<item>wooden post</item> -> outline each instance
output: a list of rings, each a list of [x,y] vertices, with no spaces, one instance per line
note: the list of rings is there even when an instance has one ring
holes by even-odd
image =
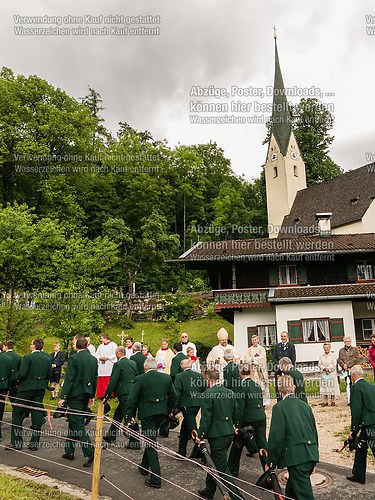
[[[104,413],[104,407],[103,402],[101,399],[99,402],[97,416],[96,426],[95,441],[94,460],[93,467],[92,490],[92,500],[99,500],[99,489],[100,471],[100,467],[102,444],[102,433]]]

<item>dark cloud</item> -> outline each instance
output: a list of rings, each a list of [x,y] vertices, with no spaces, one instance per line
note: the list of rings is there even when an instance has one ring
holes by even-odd
[[[0,33],[3,63],[18,73],[39,75],[78,98],[86,94],[88,84],[102,94],[106,124],[115,133],[119,121],[126,121],[136,128],[149,130],[157,138],[167,138],[171,144],[192,143],[215,140],[224,148],[236,171],[251,177],[258,174],[265,157],[265,148],[261,144],[265,134],[265,125],[190,125],[189,120],[190,89],[194,85],[224,87],[235,85],[264,87],[273,83],[273,24],[277,25],[280,58],[286,85],[316,85],[333,92],[337,115],[333,155],[351,165],[370,147],[369,139],[374,130],[373,120],[364,113],[356,125],[356,136],[348,147],[349,130],[353,125],[346,111],[351,112],[350,95],[362,109],[369,103],[372,92],[369,85],[359,91],[370,68],[375,40],[365,34],[365,14],[374,14],[371,1],[363,0],[360,5],[346,5],[336,0],[326,1],[291,0],[287,3],[274,0],[258,2],[219,0],[161,0],[153,2],[142,0],[135,2],[113,0],[105,3],[94,0],[54,2],[43,0],[26,2],[3,0],[1,8]],[[107,14],[132,15],[146,14],[161,15],[160,36],[123,37],[119,36],[21,37],[14,36],[14,15],[63,15]],[[346,138],[341,140],[336,131]]]

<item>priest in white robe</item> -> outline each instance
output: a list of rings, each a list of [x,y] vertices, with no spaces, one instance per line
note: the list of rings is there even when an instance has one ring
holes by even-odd
[[[115,352],[118,345],[114,342],[109,340],[108,334],[102,334],[100,338],[101,342],[96,351],[96,356],[98,360],[98,372],[97,395],[99,398],[103,397],[106,391],[110,378],[112,372],[113,366],[117,361],[117,358]]]
[[[224,353],[225,349],[230,348],[233,350],[233,358],[235,363],[240,363],[240,357],[236,350],[234,346],[228,345],[228,331],[224,328],[220,328],[217,334],[219,344],[212,348],[206,359],[207,367],[210,369],[220,369],[220,380],[223,380],[223,370],[227,363],[227,362],[224,358]]]

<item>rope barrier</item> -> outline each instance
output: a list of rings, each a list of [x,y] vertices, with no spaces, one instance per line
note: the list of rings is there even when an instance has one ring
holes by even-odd
[[[64,464],[57,462],[38,456],[38,460],[41,460],[59,466],[70,469],[74,471],[78,471],[85,474],[92,476],[92,472],[90,472],[83,470]],[[13,452],[19,453],[25,455],[30,458],[30,454],[17,449],[12,449],[12,453]],[[0,447],[5,448],[8,446],[1,444],[0,443]]]
[[[107,417],[105,417],[109,420],[119,429],[128,431],[132,437],[137,437],[141,439],[154,448],[158,448],[162,453],[171,458],[182,460],[184,460],[202,468],[205,472],[215,476],[219,483],[227,487],[222,481],[230,485],[234,484],[221,476],[223,475],[229,477],[234,477],[229,474],[221,472],[220,473],[215,469],[209,467],[195,461],[187,457],[183,457],[183,456],[165,446],[161,445],[143,435],[139,434],[131,429],[128,428],[122,424]],[[258,488],[265,491],[265,492],[270,493],[270,491],[266,489],[259,487],[252,483],[248,482],[244,480],[240,480],[240,481],[253,487]],[[258,498],[254,496],[237,486],[237,488],[244,493],[256,499]],[[111,452],[113,450],[107,449]]]
[[[125,496],[131,500],[135,500],[135,499],[126,493],[110,481],[103,475],[99,478],[102,479],[112,486],[114,488],[124,495]]]
[[[208,473],[218,473],[218,471],[209,467],[199,463],[187,457],[182,456],[175,451],[163,445],[161,445],[158,441],[155,445],[155,441],[151,440],[145,436],[137,432],[114,420],[107,416],[104,417],[115,425],[119,430],[124,430],[133,437],[137,437],[150,444],[150,447],[158,448],[162,453],[172,458],[180,460],[184,460],[200,467]],[[235,478],[236,480],[244,483],[255,488],[263,491],[269,494],[273,495],[273,492],[248,481],[242,480],[244,479]],[[234,477],[226,473],[220,472],[220,474],[225,476]],[[282,494],[283,498],[293,500],[293,499]],[[226,481],[225,479],[222,480]],[[248,492],[245,493],[249,494]]]
[[[157,474],[153,472],[152,473],[153,475],[174,486],[184,491],[197,498],[201,499],[202,497],[186,489],[174,482],[169,480],[168,479]],[[123,456],[112,450],[108,448],[106,450],[120,458],[130,463],[135,466],[140,468],[145,471],[149,472],[149,471],[140,465],[134,462],[128,458]]]
[[[138,438],[150,447],[157,449],[163,454],[173,459],[184,460],[198,466],[207,473],[212,475],[217,481],[224,486],[233,484],[222,476],[232,477],[231,475],[221,472],[199,463],[187,457],[180,455],[175,451],[149,438],[143,434],[137,432],[105,415],[105,418],[119,430],[123,430],[127,435]],[[61,436],[45,431],[36,431],[42,436],[52,437],[82,444],[82,442],[65,436]],[[46,411],[44,407],[27,405],[16,403],[12,400],[12,405],[32,410]],[[262,490],[270,494],[274,492],[263,488],[243,479],[236,478],[236,480],[255,488]],[[92,413],[71,411],[67,410],[67,414],[79,415],[85,417],[94,415]],[[125,460],[137,466],[139,466],[128,459],[107,448],[107,450]],[[254,495],[244,490],[237,485],[238,490],[253,498],[258,499]],[[76,470],[75,468],[62,464],[38,457],[43,460]],[[34,403],[33,401],[23,398],[12,397],[11,398]],[[49,404],[48,406],[53,406],[53,412],[62,411],[62,409]],[[164,478],[162,479],[178,487],[183,488],[169,480]],[[28,430],[31,429],[26,427],[17,425],[16,427]],[[0,421],[8,425],[12,425],[11,423],[4,421]],[[29,455],[19,450],[13,450],[16,451]],[[289,497],[282,495],[286,499],[291,498]],[[232,494],[240,498],[239,496],[234,493]],[[80,471],[86,473],[86,471]],[[42,405],[43,403],[38,403]],[[5,448],[2,444],[1,446]]]

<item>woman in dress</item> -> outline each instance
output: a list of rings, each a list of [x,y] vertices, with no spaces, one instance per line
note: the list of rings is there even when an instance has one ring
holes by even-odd
[[[160,371],[170,375],[171,364],[174,354],[172,350],[168,347],[168,339],[163,339],[161,343],[161,348],[157,352],[155,356],[157,363],[157,367],[158,371]]]
[[[252,372],[251,378],[262,388],[263,398],[263,406],[270,404],[270,398],[268,378],[267,361],[266,351],[264,347],[260,345],[258,335],[253,335],[251,338],[252,345],[249,347],[247,355],[245,357],[245,362],[251,364]]]
[[[327,343],[324,343],[323,346],[324,353],[320,356],[318,365],[320,372],[320,394],[324,399],[323,403],[321,403],[321,406],[335,406],[335,396],[338,396],[340,393],[337,376],[336,366],[337,362],[331,350],[331,344]]]

